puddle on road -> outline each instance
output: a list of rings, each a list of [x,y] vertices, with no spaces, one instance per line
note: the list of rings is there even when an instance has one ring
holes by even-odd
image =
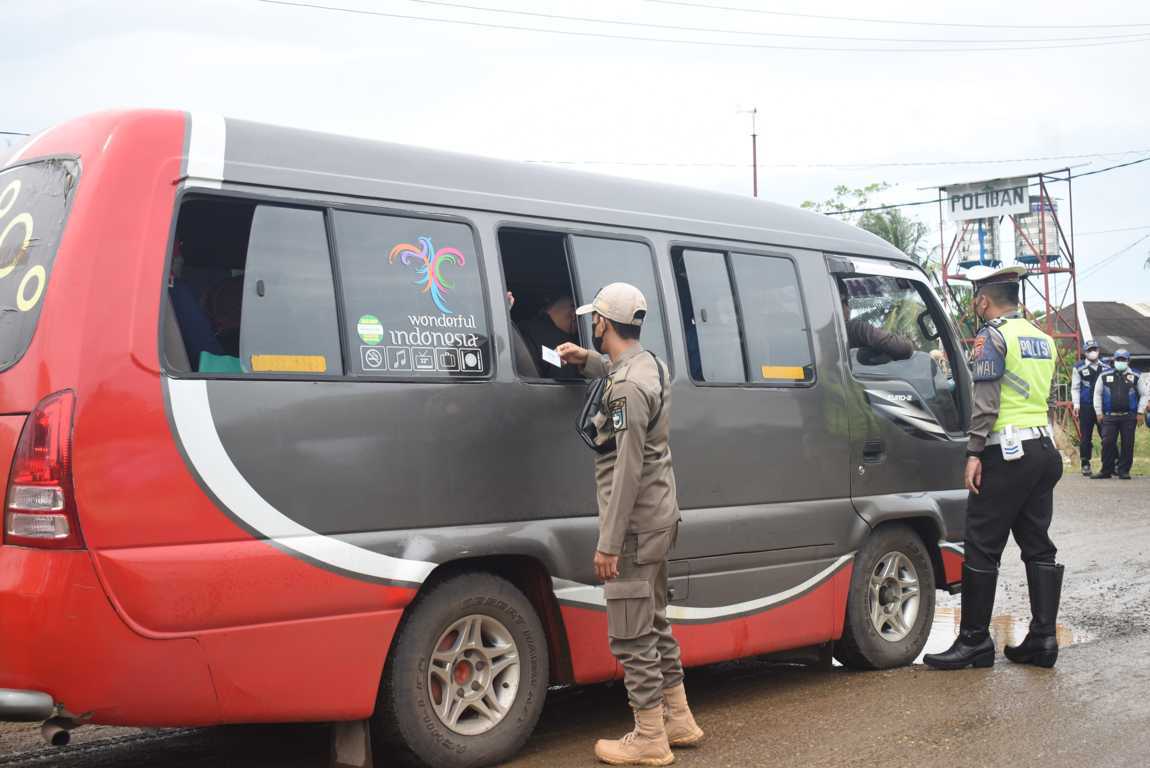
[[[940,607],[936,609],[931,631],[923,652],[913,663],[922,664],[922,655],[946,651],[960,632],[960,610],[956,607]],[[1016,645],[1022,642],[1028,632],[1029,624],[1029,617],[1018,617],[1006,614],[993,616],[991,623],[991,633],[1000,654],[1005,645]],[[1060,648],[1087,641],[1090,637],[1080,630],[1059,624],[1055,630]]]

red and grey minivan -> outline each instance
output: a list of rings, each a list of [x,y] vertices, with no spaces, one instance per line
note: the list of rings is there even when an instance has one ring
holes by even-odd
[[[89,722],[158,726],[264,722],[370,722],[375,738],[400,744],[431,766],[479,766],[505,759],[525,742],[540,715],[548,684],[604,681],[621,674],[607,644],[604,600],[591,565],[597,525],[592,458],[572,428],[586,386],[541,360],[539,328],[556,297],[582,303],[609,281],[639,285],[650,307],[641,342],[668,363],[674,400],[672,446],[684,519],[671,566],[669,611],[688,666],[797,648],[822,648],[853,668],[882,668],[911,663],[926,642],[937,592],[960,582],[965,495],[961,474],[971,386],[957,336],[923,272],[888,244],[841,222],[762,201],[179,112],[129,111],[82,117],[32,139],[0,171],[0,464],[7,469],[0,554],[0,720],[51,720],[58,730]],[[858,318],[908,338],[915,352],[902,360],[850,345],[845,323]]]

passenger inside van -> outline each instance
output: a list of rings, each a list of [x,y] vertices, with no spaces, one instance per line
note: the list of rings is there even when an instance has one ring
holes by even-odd
[[[542,351],[543,347],[554,349],[564,343],[578,343],[574,300],[568,293],[546,298],[541,309],[529,320],[525,323],[522,330],[538,370],[551,378],[562,379],[582,379],[575,366],[567,365],[557,368],[544,361]]]
[[[566,236],[561,233],[514,229],[499,231],[500,252],[508,291],[509,310],[512,322],[512,344],[516,370],[520,376],[529,379],[547,379],[563,381],[582,381],[578,371],[571,366],[555,367],[543,359],[543,347],[553,349],[565,342],[579,343],[578,328],[574,313],[573,291],[566,247]]]
[[[847,332],[848,346],[852,351],[857,349],[857,361],[863,365],[879,365],[892,361],[909,359],[915,350],[913,342],[905,337],[891,332],[870,322],[862,317],[852,317],[851,298],[868,295],[866,283],[867,278],[843,278],[838,281],[838,285]]]
[[[211,319],[203,306],[197,291],[183,276],[183,268],[182,241],[177,241],[175,245],[171,275],[168,288],[172,311],[179,328],[180,336],[183,342],[187,360],[194,361],[193,367],[198,368],[198,362],[203,352],[215,355],[222,355],[223,351],[216,336]]]

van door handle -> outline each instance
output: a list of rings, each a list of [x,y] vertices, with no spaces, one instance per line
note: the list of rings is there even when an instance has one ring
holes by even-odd
[[[872,464],[879,463],[885,460],[885,443],[881,440],[868,440],[863,442],[863,460],[864,464]]]

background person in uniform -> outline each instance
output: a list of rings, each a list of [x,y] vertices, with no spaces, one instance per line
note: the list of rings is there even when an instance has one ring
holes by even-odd
[[[1117,349],[1113,358],[1113,367],[1102,370],[1094,394],[1094,408],[1101,418],[1102,454],[1102,465],[1099,473],[1091,476],[1095,479],[1110,479],[1116,471],[1120,479],[1129,479],[1134,456],[1135,431],[1141,416],[1145,414],[1150,396],[1139,372],[1129,367],[1130,355],[1126,349]]]
[[[974,284],[974,312],[986,322],[977,335],[974,346],[974,400],[965,473],[968,496],[959,636],[948,651],[923,657],[928,665],[941,669],[993,666],[996,650],[989,631],[1001,555],[1012,530],[1025,562],[1032,615],[1029,634],[1019,646],[1006,646],[1006,656],[1013,661],[1049,667],[1057,661],[1056,619],[1064,567],[1055,563],[1056,549],[1048,534],[1053,512],[1053,491],[1063,472],[1062,459],[1049,434],[1049,401],[1055,366],[1055,341],[1021,316],[1018,305],[1019,281],[1025,267],[975,268],[967,274]]]
[[[600,379],[591,389],[585,412],[593,436],[588,437],[598,454],[596,461],[600,535],[593,561],[598,578],[604,581],[610,648],[622,665],[630,705],[634,709],[635,730],[618,740],[599,740],[594,750],[599,759],[615,765],[668,765],[675,759],[669,747],[693,745],[704,738],[687,705],[679,647],[666,617],[668,590],[668,555],[676,539],[680,517],[669,443],[671,394],[666,367],[638,342],[647,307],[643,294],[631,284],[613,283],[602,289],[591,304],[578,308],[578,315],[591,314],[594,354],[570,342],[557,349],[564,361],[580,367],[586,377]],[[609,368],[601,354],[611,358]]]
[[[1094,391],[1097,380],[1103,369],[1103,365],[1100,360],[1100,348],[1095,340],[1087,340],[1084,344],[1084,359],[1076,364],[1072,374],[1071,398],[1075,415],[1078,421],[1080,434],[1080,453],[1081,471],[1084,476],[1090,476],[1093,444],[1093,434],[1097,427],[1101,439],[1101,427],[1094,404]]]

